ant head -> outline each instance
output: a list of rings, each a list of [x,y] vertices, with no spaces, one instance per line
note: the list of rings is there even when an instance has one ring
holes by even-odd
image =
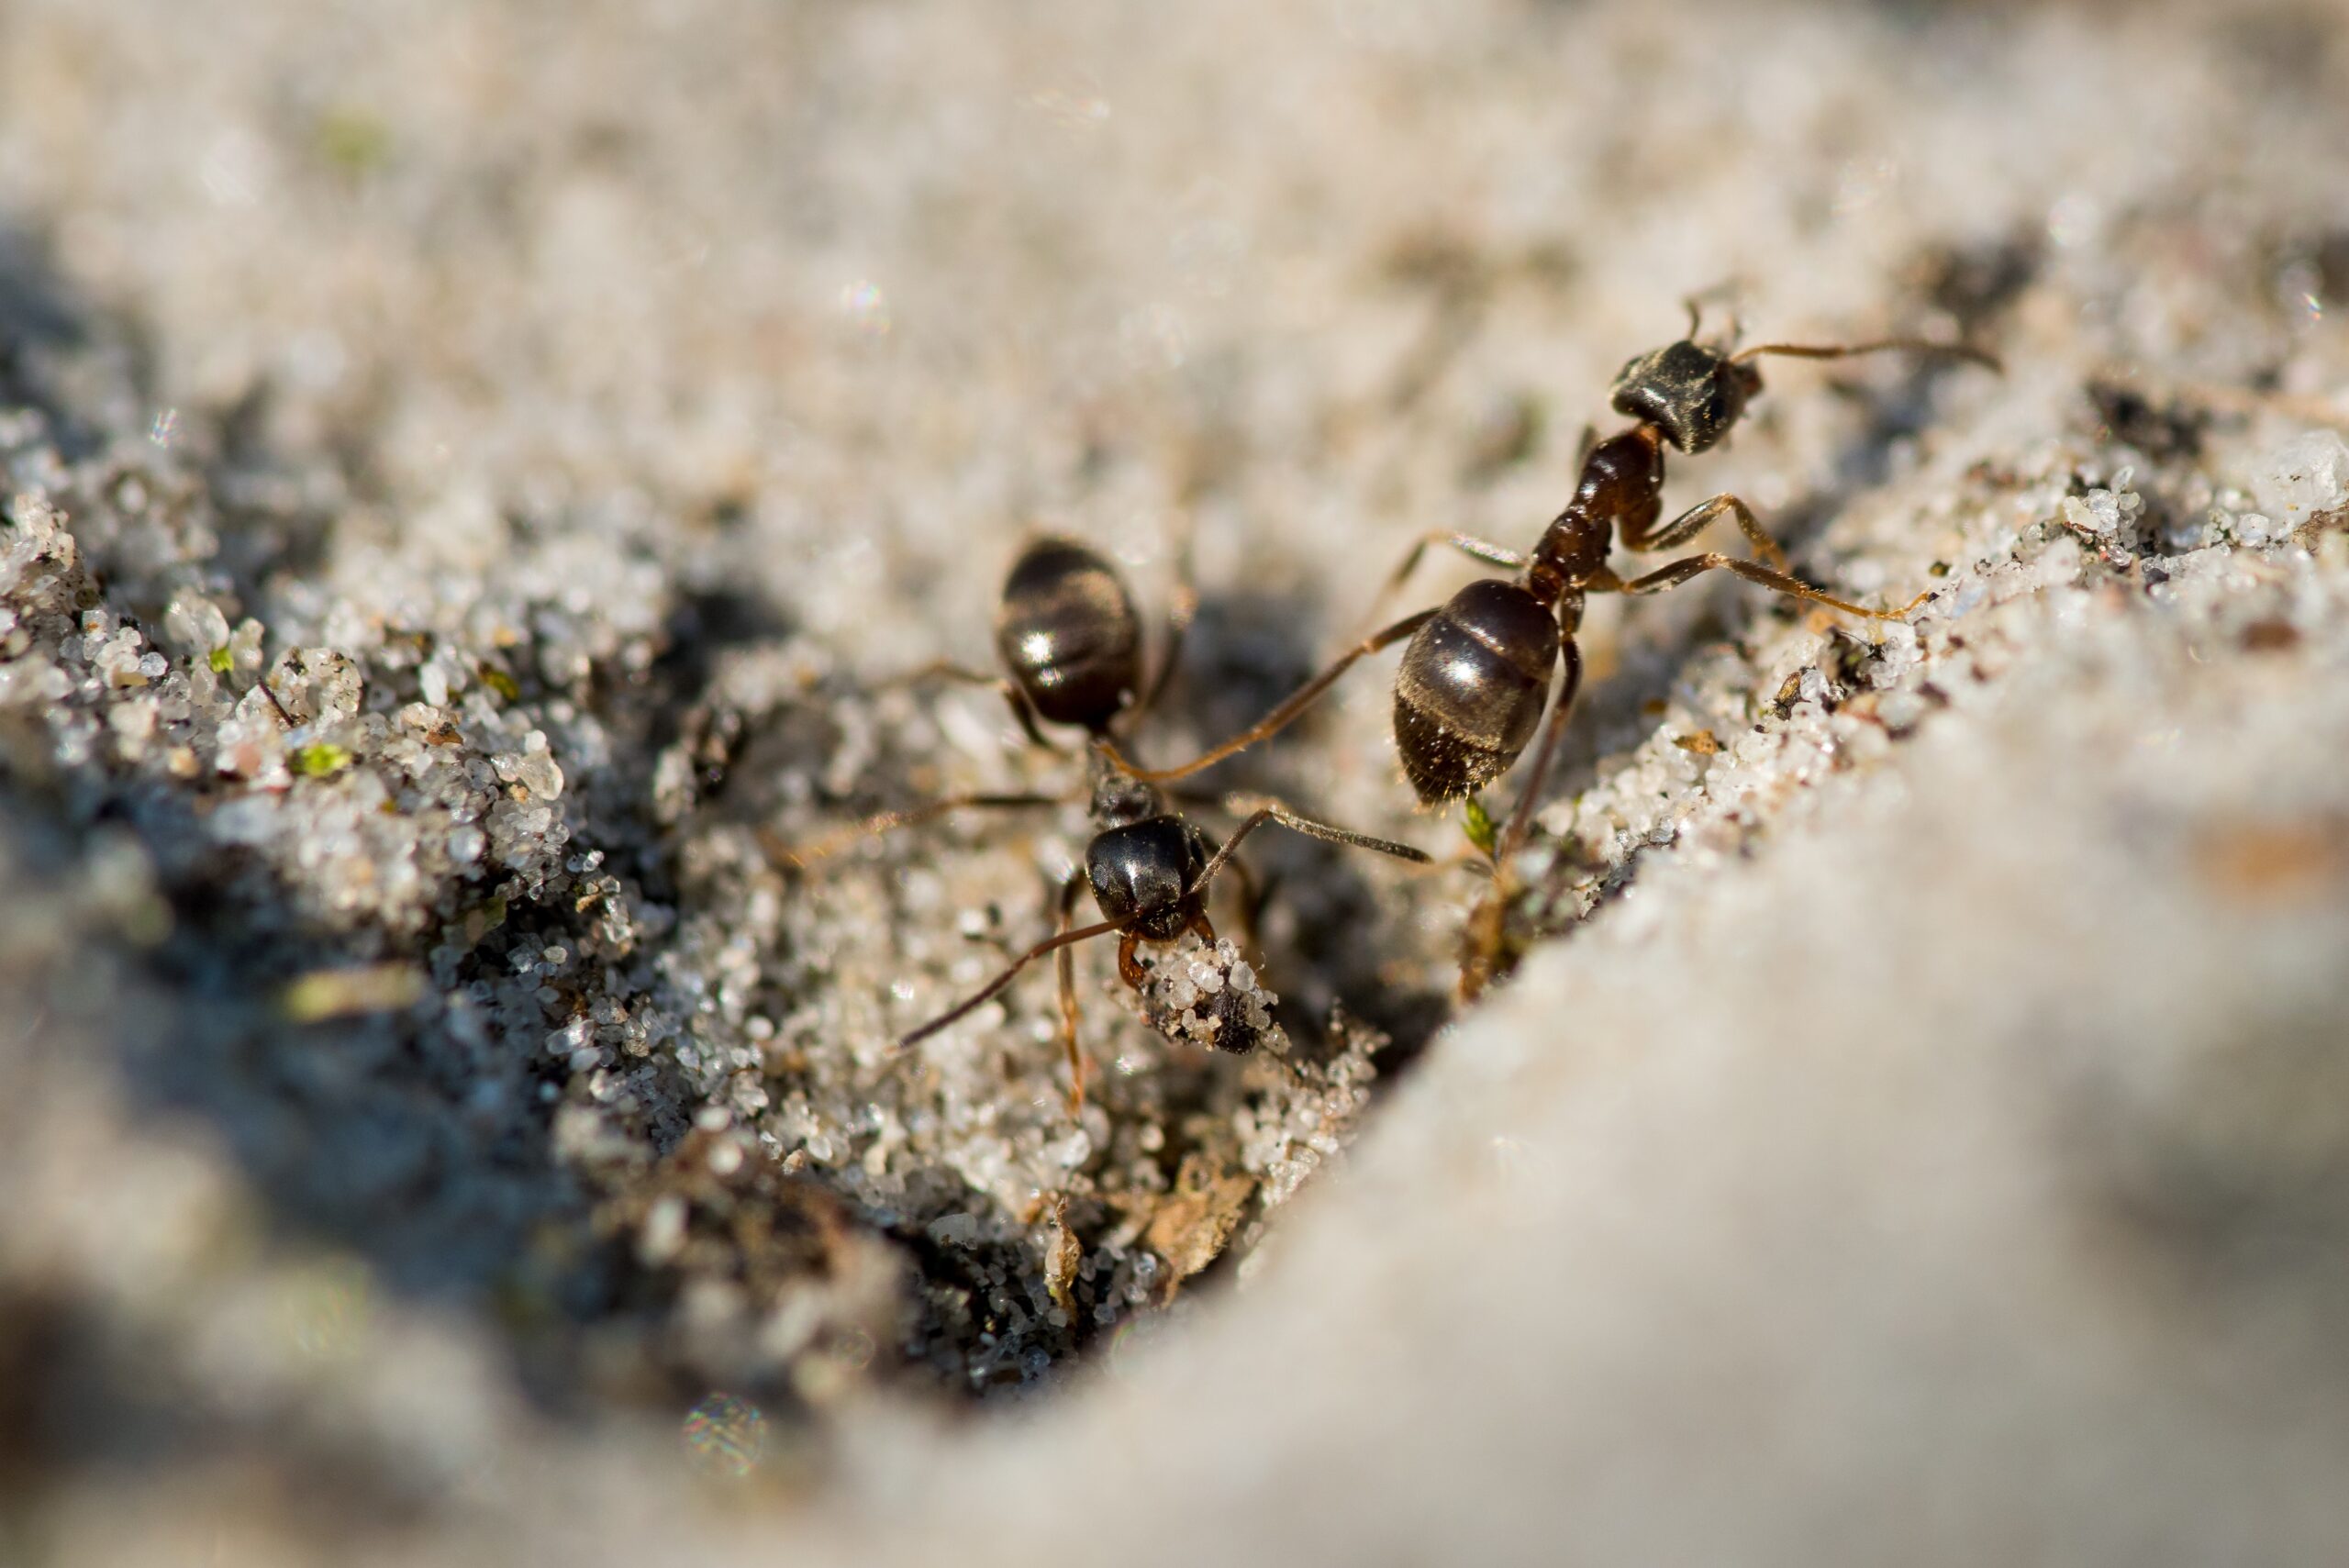
[[[995,628],[999,654],[1034,711],[1047,722],[1077,726],[1096,734],[1103,734],[1141,687],[1141,636],[1139,617],[1123,580],[1104,558],[1081,542],[1049,536],[1032,542],[1016,562],[1005,584]]]
[[[1655,426],[1674,447],[1687,453],[1700,452],[1718,443],[1741,417],[1747,402],[1763,389],[1760,374],[1751,362],[1687,339],[1631,360],[1618,375],[1610,397],[1615,411]]]
[[[1161,815],[1107,828],[1096,836],[1086,852],[1085,873],[1103,916],[1120,929],[1153,941],[1174,940],[1204,907],[1205,890],[1193,885],[1213,852],[1204,835],[1178,816]]]

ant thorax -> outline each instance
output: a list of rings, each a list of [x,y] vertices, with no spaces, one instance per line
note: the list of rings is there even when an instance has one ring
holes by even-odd
[[[1132,777],[1105,749],[1097,746],[1088,752],[1089,796],[1088,812],[1097,828],[1106,828],[1123,826],[1168,813],[1164,796],[1155,786]]]

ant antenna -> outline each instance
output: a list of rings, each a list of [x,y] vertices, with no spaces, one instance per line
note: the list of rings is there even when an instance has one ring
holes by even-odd
[[[1053,935],[1031,947],[978,993],[944,1014],[899,1038],[899,1049],[911,1047],[965,1017],[1004,991],[1030,962],[1052,952],[1119,929],[1117,922],[1106,921]]]
[[[903,827],[921,823],[963,809],[1013,809],[1061,805],[1077,798],[1074,794],[1048,795],[1034,793],[996,794],[978,793],[944,796],[914,807],[879,813],[806,843],[792,844],[766,828],[757,830],[761,847],[773,862],[802,870],[838,854],[866,840]]]
[[[1359,659],[1376,652],[1416,631],[1439,612],[1435,607],[1418,613],[1372,634],[1267,714],[1258,724],[1185,763],[1166,769],[1141,769],[1113,751],[1113,757],[1135,781],[1150,784],[1167,783],[1192,776],[1278,732],[1303,713]]]
[[[1246,816],[1202,869],[1192,884],[1193,892],[1206,887],[1231,858],[1243,840],[1268,821],[1276,822],[1295,831],[1336,845],[1368,850],[1415,863],[1429,864],[1432,857],[1415,847],[1358,832],[1299,815],[1272,797],[1238,793],[1225,797],[1225,808]]]
[[[1966,344],[1940,342],[1925,339],[1892,338],[1846,345],[1807,345],[1788,343],[1758,344],[1727,356],[1731,363],[1741,363],[1766,355],[1818,360],[1832,360],[1885,351],[1910,351],[1968,361],[2002,374],[2003,363],[1988,351]]]
[[[1734,301],[1741,285],[1731,277],[1685,296],[1683,304],[1688,318],[1687,339],[1693,342],[1698,341],[1702,324],[1702,305],[1707,299],[1718,297],[1730,301],[1728,330],[1720,344],[1718,351],[1725,355],[1732,349],[1742,334],[1742,324]]]

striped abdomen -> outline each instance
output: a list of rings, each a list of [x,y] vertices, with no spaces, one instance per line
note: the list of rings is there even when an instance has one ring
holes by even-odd
[[[1102,732],[1130,699],[1140,686],[1141,669],[1141,627],[1130,595],[1114,568],[1096,551],[1073,539],[1045,537],[1031,544],[1015,565],[1005,585],[996,628],[999,653],[1029,702],[1042,719]]]
[[[1394,730],[1406,773],[1424,804],[1469,795],[1509,769],[1534,734],[1559,655],[1560,633],[1553,613],[1532,593],[1514,583],[1486,579],[1464,587],[1412,637],[1401,662],[1395,687]]]

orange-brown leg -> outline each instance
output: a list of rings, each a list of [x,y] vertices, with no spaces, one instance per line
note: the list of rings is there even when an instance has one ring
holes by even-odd
[[[1509,962],[1505,944],[1508,911],[1518,889],[1512,861],[1530,832],[1553,761],[1566,729],[1581,682],[1582,662],[1574,633],[1561,627],[1560,639],[1564,681],[1539,742],[1534,762],[1508,818],[1495,845],[1492,884],[1471,912],[1466,932],[1460,980],[1462,1000],[1474,1003],[1490,982],[1504,973]]]
[[[1067,750],[1043,735],[1038,716],[1017,684],[998,674],[941,660],[883,683],[885,687],[907,686],[936,680],[995,687],[1003,696],[1026,737],[1034,744],[1056,754],[1067,754]]]
[[[1748,506],[1739,497],[1727,494],[1716,495],[1689,509],[1652,535],[1636,538],[1627,528],[1623,541],[1628,548],[1641,551],[1655,551],[1674,548],[1694,538],[1725,511],[1731,513],[1742,530],[1769,568],[1781,574],[1789,573],[1789,562],[1781,548],[1765,529]]]
[[[1449,548],[1480,562],[1512,572],[1523,570],[1529,560],[1523,552],[1453,530],[1441,529],[1426,532],[1414,542],[1380,588],[1365,618],[1375,620],[1391,598],[1417,570],[1431,544]]]
[[[1167,769],[1141,769],[1112,746],[1109,754],[1130,777],[1144,783],[1166,783],[1188,777],[1278,732],[1304,712],[1359,660],[1407,638],[1438,613],[1437,607],[1417,613],[1378,631],[1346,652],[1272,710],[1254,726],[1186,763]]]
[[[1930,589],[1894,609],[1875,609],[1838,598],[1787,574],[1775,572],[1757,563],[1712,553],[1688,557],[1633,580],[1621,580],[1610,571],[1593,578],[1586,585],[1589,592],[1612,592],[1633,595],[1659,593],[1713,569],[1726,569],[1741,578],[1789,596],[1818,603],[1854,616],[1881,620],[1898,620],[1932,596]]]
[[[1137,956],[1137,948],[1141,939],[1135,933],[1130,931],[1121,934],[1118,958],[1119,972],[1121,979],[1129,987],[1139,992],[1146,985],[1147,975]]]
[[[762,827],[756,837],[768,859],[777,866],[802,870],[852,848],[869,838],[966,809],[1019,809],[1066,804],[1079,797],[1070,795],[979,792],[941,797],[914,807],[881,813],[831,831],[807,842],[794,843]]]
[[[1119,929],[1115,922],[1105,921],[1052,935],[1023,952],[982,989],[955,1006],[899,1038],[899,1049],[908,1049],[963,1018],[1004,992],[1034,960],[1075,944]]]

